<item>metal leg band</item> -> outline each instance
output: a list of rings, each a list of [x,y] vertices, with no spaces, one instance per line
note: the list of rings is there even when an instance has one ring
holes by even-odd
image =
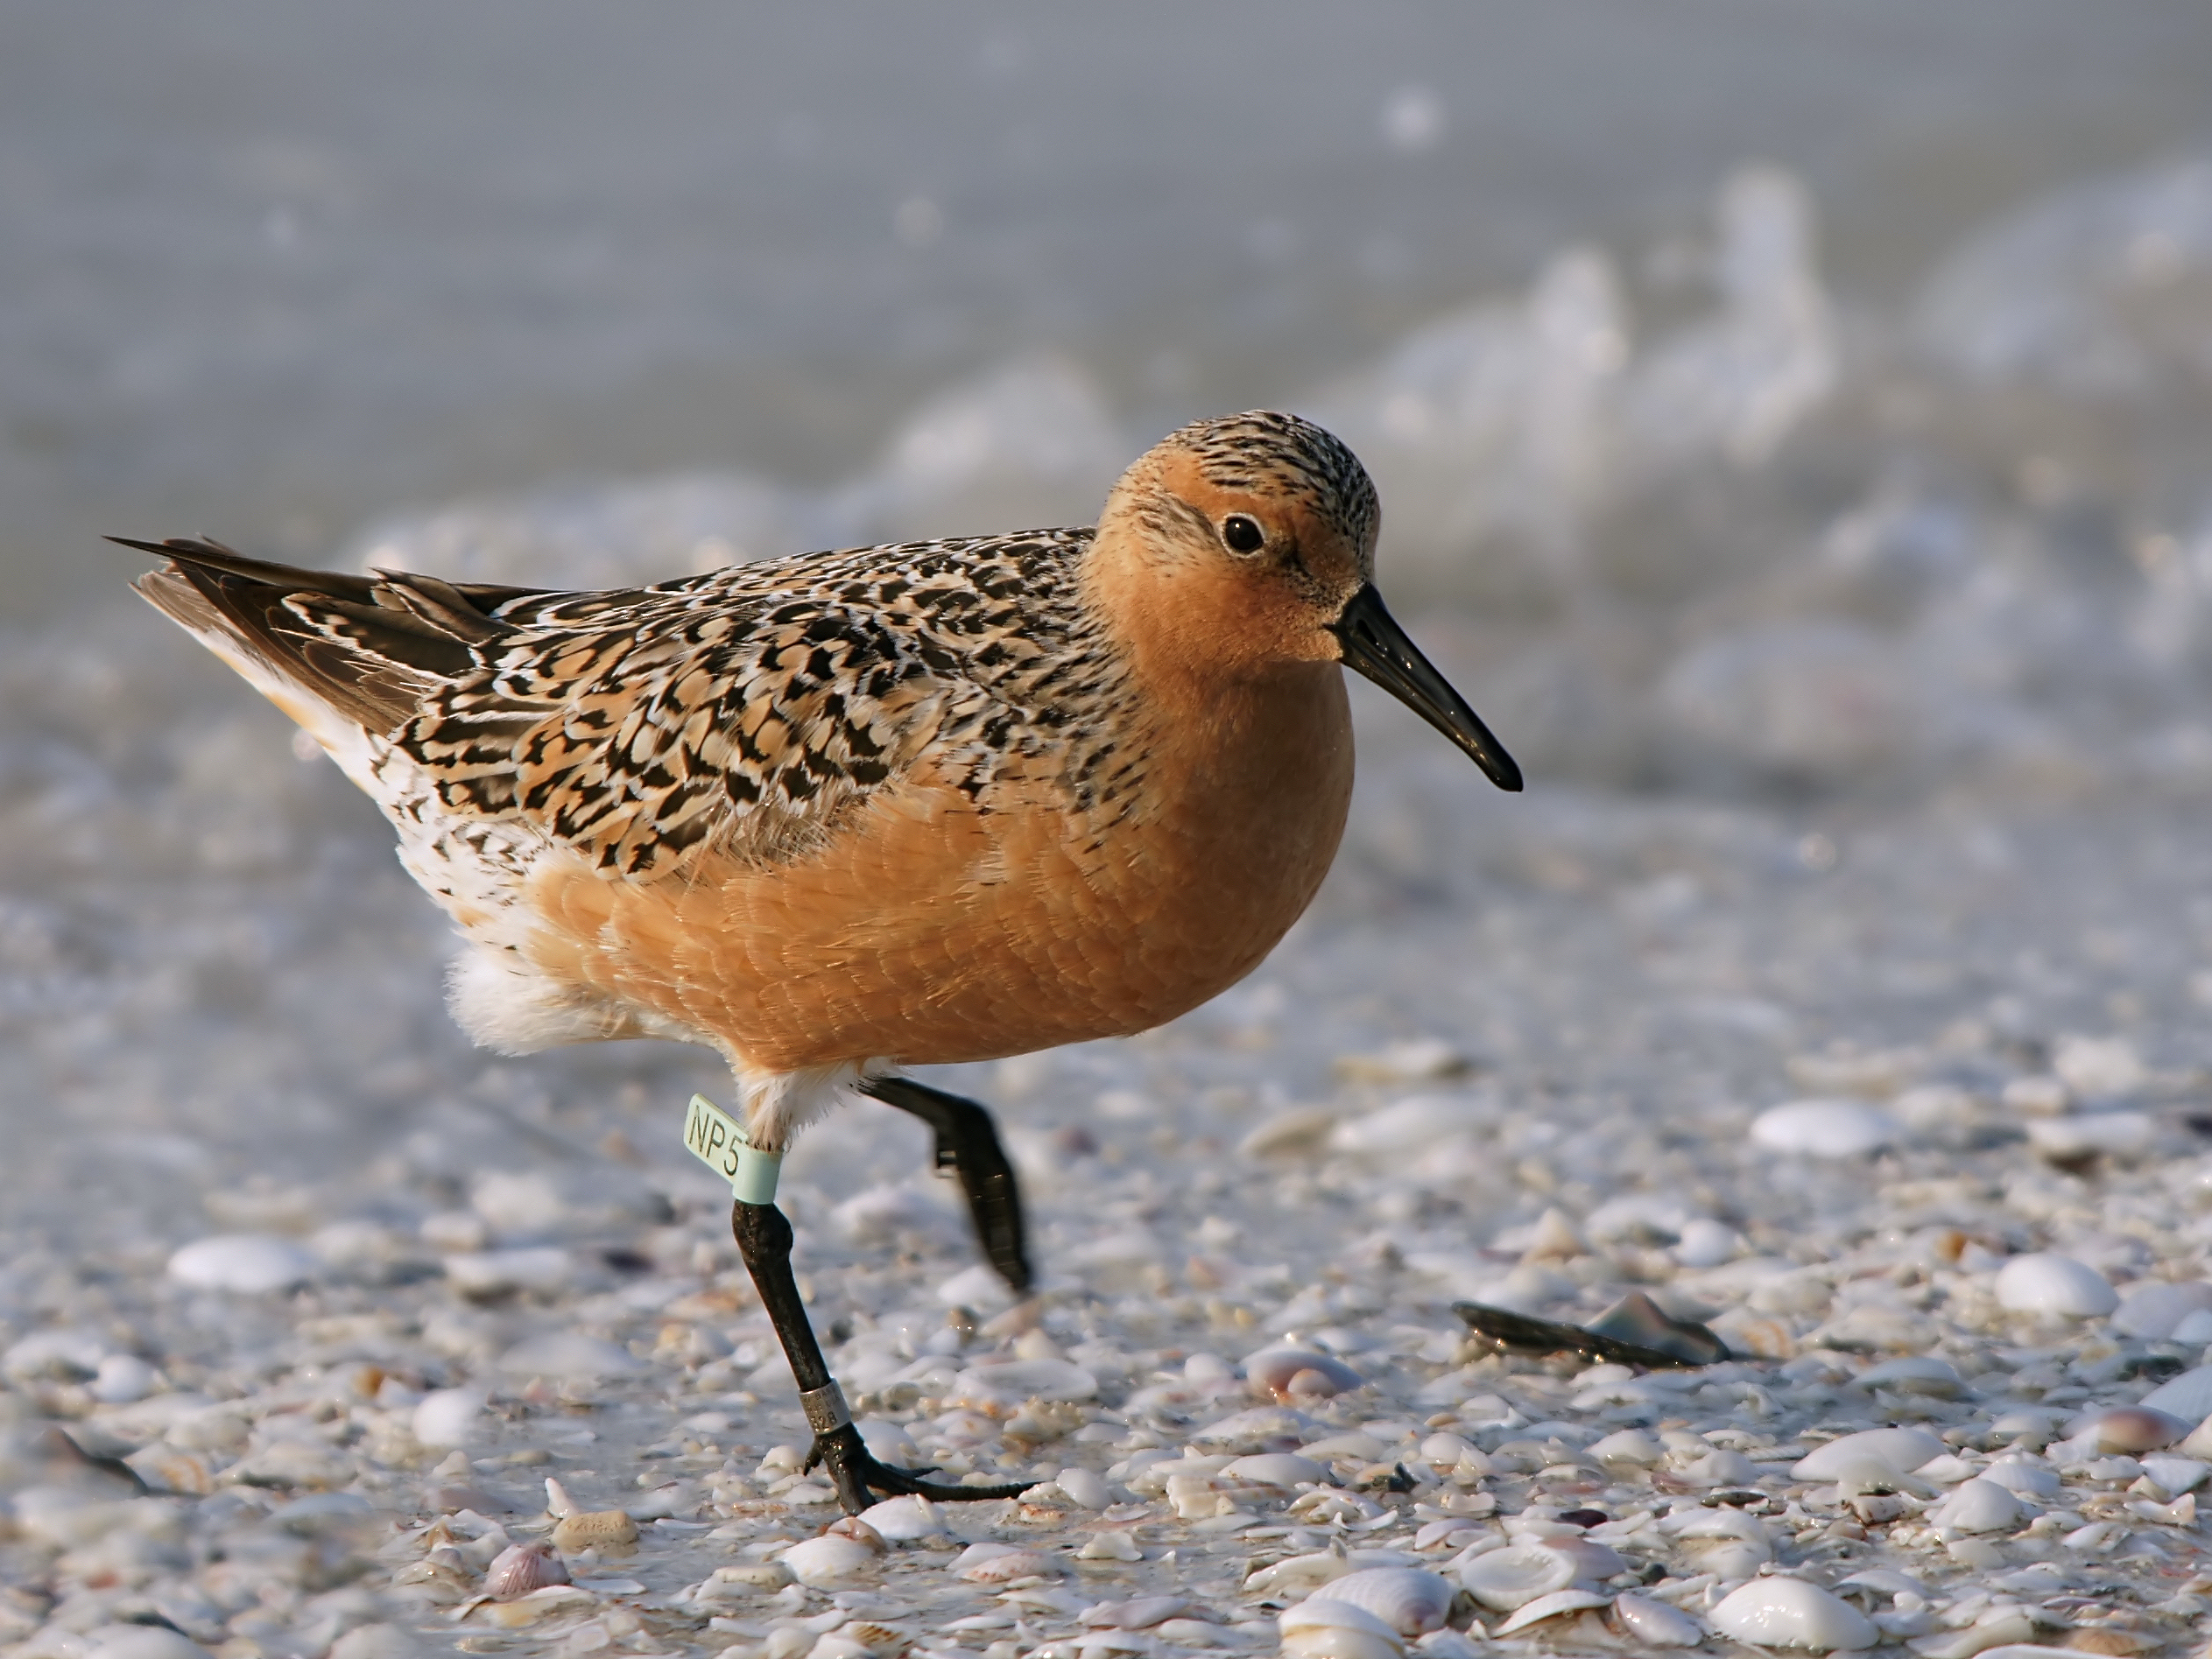
[[[800,1397],[809,1426],[818,1436],[832,1432],[852,1423],[851,1414],[838,1384],[833,1380],[820,1388],[801,1392]]]

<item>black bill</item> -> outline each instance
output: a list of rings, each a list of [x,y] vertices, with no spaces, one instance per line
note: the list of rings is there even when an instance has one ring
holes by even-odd
[[[1370,583],[1356,593],[1330,629],[1341,643],[1344,663],[1404,702],[1471,756],[1495,784],[1511,792],[1523,788],[1521,770],[1476,713],[1419,651],[1388,612],[1377,589]]]

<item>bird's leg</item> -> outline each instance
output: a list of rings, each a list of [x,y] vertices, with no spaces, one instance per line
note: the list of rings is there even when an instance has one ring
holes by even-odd
[[[1018,1184],[988,1111],[976,1102],[903,1078],[887,1077],[867,1079],[860,1085],[863,1093],[923,1120],[934,1133],[936,1167],[956,1171],[965,1191],[976,1233],[988,1259],[1018,1297],[1031,1290],[1033,1275],[1026,1255],[1025,1227]]]
[[[842,1508],[856,1515],[875,1501],[870,1494],[912,1494],[940,1501],[1004,1499],[1020,1494],[1032,1482],[986,1487],[944,1484],[879,1462],[869,1451],[821,1355],[789,1264],[793,1234],[788,1220],[774,1203],[753,1204],[740,1200],[733,1203],[732,1232],[791,1367],[814,1440],[804,1468],[827,1464]]]

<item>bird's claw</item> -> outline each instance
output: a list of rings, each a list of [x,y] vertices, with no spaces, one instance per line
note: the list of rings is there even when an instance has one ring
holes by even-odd
[[[869,1494],[878,1492],[891,1496],[912,1494],[940,1502],[999,1500],[1016,1497],[1036,1483],[1029,1481],[1004,1485],[972,1486],[946,1483],[926,1478],[931,1472],[903,1470],[883,1463],[869,1452],[856,1427],[849,1424],[816,1437],[802,1470],[809,1473],[819,1465],[827,1466],[844,1511],[856,1515],[877,1501]]]

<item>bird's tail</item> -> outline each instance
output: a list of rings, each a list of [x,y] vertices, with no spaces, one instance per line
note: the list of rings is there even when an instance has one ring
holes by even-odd
[[[310,571],[249,558],[211,540],[175,538],[158,544],[113,537],[119,544],[160,555],[168,562],[134,582],[136,590],[218,656],[344,763],[361,749],[362,734],[389,735],[418,713],[426,694],[476,665],[475,650],[512,629],[491,613],[506,601],[533,596],[534,590],[448,583],[434,578],[382,573],[370,576]]]

